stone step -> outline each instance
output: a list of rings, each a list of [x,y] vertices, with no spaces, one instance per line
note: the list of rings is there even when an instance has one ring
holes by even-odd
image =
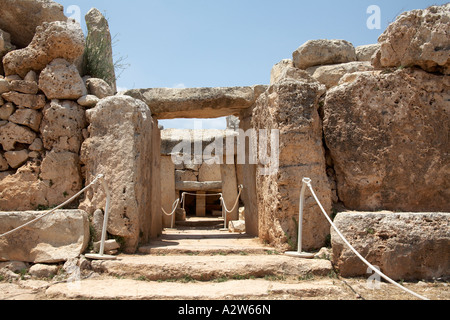
[[[150,244],[140,247],[138,251],[141,254],[164,255],[183,255],[187,254],[196,255],[207,255],[220,254],[224,255],[235,254],[239,255],[246,254],[259,254],[276,253],[276,249],[263,244],[259,239],[246,234],[232,233],[227,231],[192,229],[186,229],[166,230],[160,238],[152,240]]]
[[[219,229],[224,227],[224,222],[223,218],[219,217],[187,217],[185,221],[177,221],[176,223],[176,227],[184,229],[188,228],[197,229],[209,229],[207,228],[215,229]]]
[[[172,255],[166,256],[144,255],[120,255],[116,261],[92,261],[92,267],[94,271],[107,275],[119,277],[152,281],[178,280],[182,279],[187,280],[208,281],[220,279],[245,279],[275,277],[293,277],[326,276],[332,273],[333,269],[330,261],[317,259],[308,260],[288,257],[283,255],[264,255],[216,255],[208,256]]]
[[[105,279],[97,280],[84,280],[78,285],[69,286],[64,283],[53,285],[45,291],[46,298],[56,299],[123,300],[231,300],[248,299],[253,300],[296,299],[354,299],[354,294],[340,283],[329,279],[322,279],[314,281],[281,282],[261,280],[236,280],[220,282],[191,282],[187,283],[173,282],[153,282],[124,279]]]

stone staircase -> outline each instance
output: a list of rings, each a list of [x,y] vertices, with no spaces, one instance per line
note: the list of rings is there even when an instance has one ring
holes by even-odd
[[[145,246],[141,247],[136,255],[119,255],[116,261],[91,261],[92,269],[99,274],[101,279],[94,278],[82,281],[80,288],[68,290],[62,285],[53,286],[47,290],[47,294],[54,297],[101,299],[177,299],[187,300],[206,299],[272,299],[282,297],[293,299],[341,294],[341,288],[333,286],[333,269],[330,261],[321,259],[305,260],[288,257],[269,246],[263,244],[259,239],[243,234],[221,231],[223,220],[215,218],[187,219],[185,224],[177,224],[177,229],[169,229],[158,239]]]

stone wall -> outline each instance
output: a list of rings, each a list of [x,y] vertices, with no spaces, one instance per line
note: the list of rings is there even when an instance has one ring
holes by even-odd
[[[113,194],[108,232],[110,236],[123,238],[125,252],[135,252],[139,242],[145,242],[161,233],[160,201],[151,199],[160,199],[160,131],[147,106],[138,100],[123,96],[113,97],[115,90],[104,80],[85,75],[82,68],[86,41],[79,23],[64,17],[62,5],[46,0],[26,1],[18,0],[13,7],[2,2],[2,14],[0,18],[0,97],[0,211],[44,210],[59,205],[77,193],[100,173],[106,174],[107,183]],[[91,221],[94,212],[105,207],[103,189],[97,185],[69,205],[74,208],[78,207],[89,214]],[[89,16],[90,26],[98,33],[102,25],[96,25],[98,14],[94,9]],[[89,239],[88,228],[84,238]]]

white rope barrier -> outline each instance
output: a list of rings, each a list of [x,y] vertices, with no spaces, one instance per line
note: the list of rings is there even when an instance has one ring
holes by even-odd
[[[302,180],[305,187],[305,184],[310,190],[315,200],[328,221],[339,236],[358,258],[372,270],[387,281],[392,284],[412,295],[422,300],[429,300],[429,299],[414,292],[397,283],[379,270],[371,264],[360,254],[356,250],[343,235],[336,226],[326,212],[315,193],[311,183],[311,179],[306,178]],[[299,225],[301,225],[303,221],[299,221]]]
[[[33,220],[28,222],[23,225],[5,233],[0,235],[0,238],[3,237],[7,236],[20,230],[30,225],[35,223],[40,220],[48,216],[63,207],[69,204],[97,182],[105,176],[102,175],[98,175],[91,183],[79,192],[69,199],[62,204],[49,211],[45,213]]]
[[[228,209],[224,200],[223,195],[222,193],[208,194],[197,194],[185,192],[182,193],[181,201],[179,197],[173,204],[172,207],[172,211],[171,213],[167,213],[162,206],[161,210],[166,216],[173,217],[174,214],[179,205],[183,205],[182,206],[184,210],[185,200],[185,196],[187,195],[198,196],[220,196],[220,200],[224,209],[225,213],[223,219],[224,217],[225,223],[225,229],[226,227],[226,218],[228,214],[234,211],[239,203],[239,200],[241,196],[242,191],[244,187],[241,185],[239,185],[239,192],[236,200],[232,210],[228,210]],[[173,228],[174,222],[172,217],[171,227],[172,228]]]

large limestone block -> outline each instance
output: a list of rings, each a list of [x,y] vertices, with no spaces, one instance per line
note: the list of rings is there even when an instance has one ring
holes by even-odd
[[[6,100],[7,101],[11,102],[20,107],[23,107],[35,110],[39,110],[43,108],[45,105],[46,101],[45,96],[40,94],[38,95],[30,94],[26,94],[12,91],[2,94],[2,98]]]
[[[5,126],[1,126],[0,135],[0,143],[5,151],[10,151],[14,150],[16,143],[20,143],[27,144],[31,145],[35,139],[37,134],[28,128],[15,124],[9,121]]]
[[[64,14],[64,9],[62,5],[50,0],[0,0],[0,6],[2,9],[2,13],[0,16],[0,28],[11,34],[13,43],[22,48],[27,46],[32,40],[38,26],[42,25],[45,22],[62,21],[66,21],[67,19]]]
[[[85,42],[83,33],[79,23],[70,20],[66,22],[58,21],[44,24],[36,29],[36,33],[31,43],[26,48],[9,52],[3,59],[4,70],[6,75],[20,75],[23,79],[30,70],[39,71],[43,70],[51,61],[57,58],[62,58],[73,64],[84,52]]]
[[[384,33],[380,36],[379,41],[381,45],[379,61],[382,67],[399,67],[418,66],[429,72],[439,72],[450,75],[450,3],[440,6],[432,6],[424,10],[415,10],[404,13],[398,17],[396,21],[390,25]]]
[[[36,110],[28,109],[17,109],[14,114],[13,114],[9,117],[9,121],[17,124],[26,126],[35,131],[38,133],[42,118],[42,113]]]
[[[438,278],[450,275],[450,234],[449,229],[450,213],[403,213],[381,212],[344,212],[338,214],[334,222],[339,230],[358,252],[372,264],[380,268],[382,272],[394,280],[417,280]],[[343,277],[366,276],[368,267],[351,251],[333,229],[332,234],[333,260]]]
[[[63,99],[76,100],[83,96],[87,95],[87,88],[75,65],[72,64],[63,59],[54,59],[41,73],[39,79],[39,87],[44,93],[48,99]]]
[[[192,88],[182,89],[162,88],[140,89],[129,90],[122,93],[144,101],[149,107],[154,117],[161,119],[192,118],[215,118],[227,116],[231,114],[238,114],[240,110],[245,109],[252,106],[261,93],[266,89],[266,86],[254,86],[252,87],[210,88]]]
[[[154,127],[158,125],[153,121],[149,108],[141,101],[125,96],[116,96],[101,100],[95,108],[87,111],[90,136],[82,145],[82,160],[86,167],[87,182],[91,181],[99,174],[104,174],[112,196],[108,232],[113,235],[122,237],[125,241],[125,252],[136,252],[139,242],[147,242],[152,222],[151,217],[156,214],[161,220],[161,199],[160,194],[152,194],[155,185],[151,183],[153,174],[160,170],[159,164],[153,156],[160,158],[159,148],[155,155],[153,143]],[[96,186],[88,193],[85,201],[82,205],[91,215],[96,209],[105,207],[105,194],[101,186]],[[158,174],[158,184],[161,182]],[[159,207],[157,213],[154,207]]]
[[[42,135],[42,139],[45,149],[50,150],[54,149],[57,151],[70,151],[78,154],[83,140],[82,131],[87,125],[84,108],[72,101],[64,100],[52,100],[51,103],[47,104],[43,110],[43,117],[40,129]]]
[[[293,54],[293,60],[295,68],[305,69],[316,66],[351,62],[357,60],[356,52],[354,46],[346,40],[331,40],[321,39],[319,40],[310,40],[298,48]]]
[[[311,76],[322,84],[326,85],[327,89],[336,86],[344,75],[353,73],[358,72],[370,71],[374,69],[370,62],[350,62],[348,63],[338,64],[334,65],[320,66],[312,67],[307,69],[307,72],[311,74]]]
[[[20,261],[34,263],[56,263],[66,261],[69,259],[77,257],[86,250],[89,240],[89,221],[87,213],[81,210],[58,210],[50,215],[10,235],[0,238],[0,261]],[[46,212],[0,212],[0,234],[7,232],[24,224],[40,216]]]
[[[293,60],[289,59],[285,59],[274,65],[271,71],[271,78],[270,85],[272,85],[285,80],[303,80],[307,81],[311,80],[310,75],[304,70],[299,69],[294,66]]]
[[[319,114],[319,99],[325,90],[324,86],[316,82],[285,81],[270,87],[267,92],[260,97],[254,110],[252,123],[255,129],[279,130],[279,166],[277,174],[267,175],[261,175],[259,169],[256,178],[256,193],[258,201],[259,221],[259,229],[260,237],[283,249],[288,249],[287,242],[297,243],[298,228],[297,224],[299,212],[299,202],[302,179],[307,177],[312,179],[312,183],[325,209],[330,213],[332,204],[331,195],[331,190],[326,173],[325,153],[322,141],[322,124]],[[305,206],[303,245],[305,250],[313,249],[322,247],[325,243],[329,230],[326,219],[310,194],[308,193]]]
[[[175,165],[172,160],[171,156],[161,156],[161,204],[163,209],[168,213],[172,212],[172,208],[174,203],[178,197],[176,193],[175,180]],[[162,217],[163,225],[165,227],[171,227],[171,221],[172,217],[170,217],[164,214]]]
[[[10,34],[0,29],[0,61],[1,61],[4,55],[15,48],[16,47],[12,45],[11,42]],[[0,64],[1,66],[1,62]]]
[[[333,160],[337,179],[337,187],[339,198],[348,209],[360,211],[382,210],[422,212],[431,211],[448,211],[450,207],[450,160],[448,152],[450,148],[449,132],[450,124],[448,103],[450,86],[450,77],[429,74],[421,70],[400,70],[390,74],[360,74],[354,82],[343,84],[328,91],[324,108],[324,129],[326,142]]]
[[[41,168],[40,179],[49,184],[49,188],[46,189],[46,197],[48,202],[52,205],[59,205],[67,200],[82,189],[82,179],[80,171],[79,158],[78,154],[70,152],[60,152],[50,151],[45,157],[42,162]]]
[[[368,44],[370,45],[365,45],[359,46],[355,48],[357,57],[357,60],[361,62],[366,61],[371,62],[373,57],[380,48],[382,46],[379,44]]]

